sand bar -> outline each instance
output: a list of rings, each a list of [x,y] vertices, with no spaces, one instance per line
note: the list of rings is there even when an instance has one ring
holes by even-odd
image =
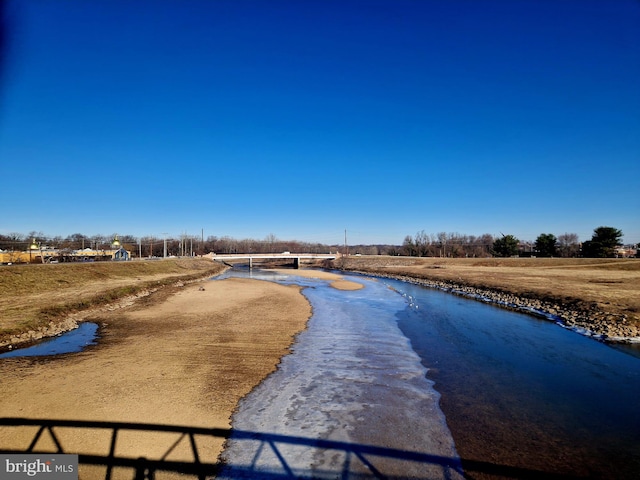
[[[0,360],[0,417],[143,423],[209,428],[230,426],[230,416],[238,401],[275,369],[281,357],[287,353],[296,333],[303,330],[312,310],[297,286],[287,286],[251,279],[227,279],[198,283],[153,296],[133,307],[94,318],[101,326],[101,339],[98,345],[78,354],[41,358],[15,358]],[[118,456],[160,458],[170,452],[169,459],[191,461],[192,457],[186,440],[176,446],[177,436],[161,432],[125,432],[117,438],[116,452]],[[61,431],[59,438],[66,452],[106,455],[109,448],[109,436],[102,432],[86,429]],[[34,428],[0,427],[0,449],[26,450],[34,434]],[[215,462],[222,446],[222,439],[198,439],[200,462]],[[92,466],[81,470],[81,478],[100,477]],[[44,436],[37,447],[46,450],[55,447],[50,439]],[[131,478],[130,470],[120,478]]]
[[[285,274],[293,275],[308,278],[314,278],[331,281],[330,286],[340,290],[358,290],[364,288],[364,285],[355,281],[345,280],[343,276],[335,273],[320,270],[304,269],[298,269],[294,270],[286,269],[274,269],[274,271]]]

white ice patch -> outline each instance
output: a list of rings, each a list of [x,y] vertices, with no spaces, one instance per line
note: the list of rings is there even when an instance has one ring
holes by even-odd
[[[312,303],[314,314],[307,329],[298,336],[292,354],[284,357],[278,369],[241,402],[232,422],[233,428],[238,433],[229,440],[223,458],[227,466],[217,478],[367,478],[462,479],[460,461],[443,414],[438,405],[439,397],[418,357],[397,325],[395,313],[408,307],[404,300],[379,282],[364,280],[366,288],[358,291],[338,291],[318,282],[317,288],[307,289],[306,294]]]

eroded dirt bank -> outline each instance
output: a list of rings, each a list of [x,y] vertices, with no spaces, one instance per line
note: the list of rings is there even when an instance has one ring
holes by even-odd
[[[0,351],[19,346],[72,329],[89,315],[102,311],[107,312],[130,306],[136,301],[167,286],[189,283],[217,275],[227,267],[207,259],[195,257],[160,260],[146,260],[127,262],[112,262],[18,265],[0,267]]]

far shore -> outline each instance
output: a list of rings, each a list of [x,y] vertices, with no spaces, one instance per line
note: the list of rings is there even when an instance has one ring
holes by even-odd
[[[395,278],[472,297],[481,297],[506,307],[538,312],[547,315],[569,327],[607,341],[640,343],[640,259],[603,259],[519,258],[465,258],[353,256],[333,261],[332,268],[378,276]]]

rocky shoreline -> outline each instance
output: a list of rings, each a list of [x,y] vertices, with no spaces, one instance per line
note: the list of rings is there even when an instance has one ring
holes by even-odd
[[[578,304],[570,306],[564,305],[548,300],[522,297],[511,293],[497,290],[470,286],[447,281],[431,280],[404,275],[349,269],[349,271],[369,276],[388,278],[432,288],[473,299],[494,304],[501,307],[536,315],[554,322],[561,326],[601,341],[615,343],[640,343],[640,329],[629,323],[625,315],[605,312],[593,305]]]

